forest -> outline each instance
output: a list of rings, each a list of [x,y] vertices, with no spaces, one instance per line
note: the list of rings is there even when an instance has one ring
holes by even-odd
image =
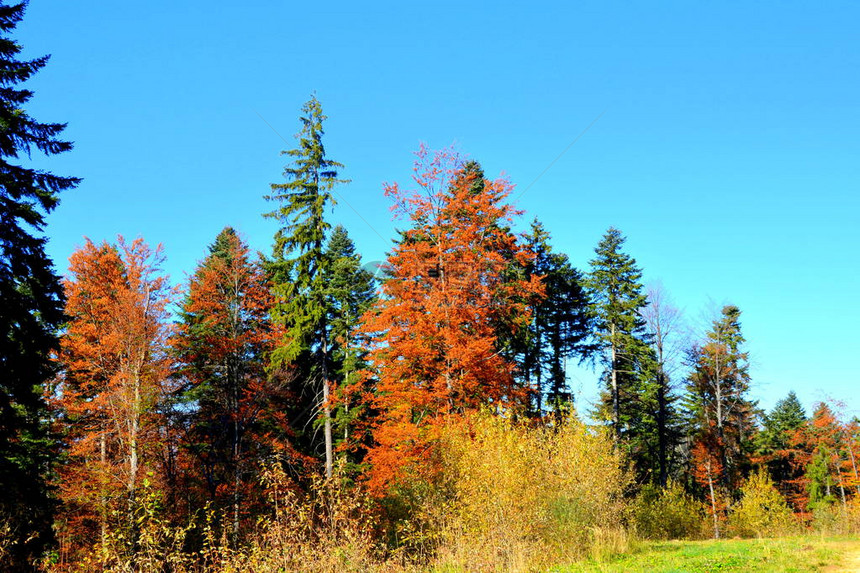
[[[164,250],[142,238],[84,239],[64,269],[56,269],[44,250],[50,234],[44,219],[81,180],[43,170],[43,158],[72,151],[61,123],[40,123],[24,110],[33,93],[20,85],[47,64],[47,58],[24,60],[12,35],[25,10],[22,4],[0,6],[0,330],[0,571],[530,571],[625,554],[640,540],[751,538],[860,531],[860,421],[837,402],[820,402],[807,411],[790,388],[769,412],[751,398],[750,358],[740,308],[728,303],[715,310],[700,335],[663,287],[643,284],[643,272],[617,227],[596,238],[588,268],[576,268],[540,221],[513,207],[511,182],[486,176],[480,164],[450,149],[418,148],[410,181],[384,187],[400,229],[381,268],[365,265],[347,229],[329,221],[345,167],[326,153],[324,132],[337,127],[314,95],[300,108],[295,146],[283,152],[286,168],[264,194],[272,210],[260,214],[279,227],[270,245],[249,245],[240,230],[225,225],[183,284],[172,284],[163,271]],[[576,403],[567,372],[572,363],[600,372],[601,394],[596,409]]]

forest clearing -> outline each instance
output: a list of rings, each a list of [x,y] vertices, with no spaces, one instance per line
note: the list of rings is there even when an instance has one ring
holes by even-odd
[[[101,573],[304,572],[572,572],[860,571],[860,428],[852,354],[856,347],[856,233],[855,153],[835,185],[824,160],[797,161],[782,119],[773,139],[727,158],[728,148],[770,132],[725,119],[717,102],[659,112],[621,106],[615,117],[657,116],[679,126],[670,151],[635,137],[648,129],[601,112],[525,171],[510,150],[526,158],[564,119],[553,92],[540,82],[494,81],[485,67],[449,66],[458,79],[441,88],[399,61],[396,83],[380,79],[387,69],[375,47],[433,35],[478,17],[423,62],[461,62],[482,51],[484,22],[503,13],[441,11],[425,29],[425,12],[381,34],[390,10],[311,8],[301,21],[337,20],[330,43],[370,22],[378,32],[339,44],[338,54],[366,53],[334,73],[327,63],[305,77],[275,58],[293,40],[314,63],[324,49],[313,26],[275,32],[276,21],[293,21],[286,6],[140,6],[134,18],[99,5],[88,9],[0,2],[0,572]],[[682,43],[653,61],[675,63],[649,91],[696,90],[685,54],[693,42],[679,23]],[[399,132],[403,123],[456,139],[461,126],[479,126],[468,143],[485,155],[480,162],[454,146],[415,145],[411,161],[402,159],[415,134]],[[548,86],[566,77],[537,48],[492,38],[522,74],[541,68]],[[230,110],[250,96],[289,114],[290,139],[256,111],[254,132],[244,133]],[[552,52],[582,74],[581,59],[565,57],[578,36],[546,17],[532,36],[558,43]],[[763,42],[762,70],[779,57],[788,80],[797,81],[792,42]],[[856,144],[830,140],[850,123],[841,116],[815,139],[829,162]],[[789,97],[765,81],[767,113],[748,111],[755,121],[798,116],[781,107]],[[574,167],[555,164],[586,134],[602,147]],[[492,110],[508,89],[534,117]],[[58,47],[57,62],[20,44],[19,35]],[[371,84],[327,83],[366,64]],[[717,116],[712,132],[732,143],[708,142],[699,129]],[[397,82],[415,91],[409,104],[398,108]],[[582,28],[584,51],[606,42]],[[722,41],[702,13],[688,18]],[[310,78],[327,87],[325,113]],[[746,73],[741,51],[727,78]],[[821,61],[850,57],[832,45]],[[637,102],[643,91],[631,86],[621,102]],[[41,123],[54,114],[75,117],[71,123]],[[752,88],[748,77],[724,98]],[[642,48],[631,40],[621,63]],[[445,53],[469,39],[472,51]],[[826,31],[857,20],[837,18]],[[84,12],[101,24],[79,25]],[[806,165],[822,178],[793,172]],[[257,75],[277,86],[261,90]]]
[[[773,539],[683,542],[665,542],[646,545],[629,556],[620,557],[604,563],[590,563],[558,569],[559,572],[581,573],[602,572],[640,572],[667,573],[674,572],[705,573],[714,571],[754,572],[777,571],[798,573],[820,571],[834,573],[860,571],[860,543],[855,536],[833,537],[804,536]]]

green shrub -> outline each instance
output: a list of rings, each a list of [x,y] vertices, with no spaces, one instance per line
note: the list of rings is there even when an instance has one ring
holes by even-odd
[[[741,500],[732,510],[729,515],[729,530],[732,534],[744,537],[772,537],[797,532],[797,522],[792,511],[783,497],[775,487],[766,471],[762,470],[750,476],[741,488]]]
[[[684,488],[675,482],[669,482],[665,488],[650,484],[643,488],[631,506],[631,521],[638,536],[646,539],[657,540],[680,539],[693,539],[701,537],[705,512],[703,505],[685,492]]]

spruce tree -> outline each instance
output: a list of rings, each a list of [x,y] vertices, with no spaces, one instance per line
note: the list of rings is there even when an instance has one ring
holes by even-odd
[[[807,419],[805,412],[795,393],[791,391],[788,395],[777,403],[769,414],[763,416],[762,427],[755,439],[756,455],[763,459],[775,484],[781,489],[785,488],[789,481],[799,479],[802,475],[793,461],[792,442],[794,434],[803,427]]]
[[[336,384],[337,405],[334,414],[335,444],[354,450],[363,446],[352,434],[363,419],[365,405],[360,398],[362,390],[362,379],[357,373],[365,367],[366,347],[358,330],[363,315],[376,301],[375,282],[371,273],[361,267],[361,260],[345,228],[339,225],[334,228],[326,249],[327,267],[327,307],[329,332],[332,379]],[[359,461],[358,457],[350,461]]]
[[[595,250],[596,257],[590,261],[591,270],[586,280],[595,327],[596,343],[602,354],[604,391],[602,398],[601,414],[610,422],[616,441],[626,440],[630,445],[637,434],[636,424],[641,418],[639,395],[642,381],[648,371],[652,357],[644,322],[641,313],[647,302],[641,281],[642,274],[634,259],[621,250],[625,239],[619,230],[610,227]]]
[[[525,277],[540,276],[544,286],[544,296],[533,302],[531,322],[521,337],[520,346],[519,373],[525,386],[533,388],[535,397],[535,414],[542,415],[544,408],[550,409],[557,415],[573,401],[566,374],[566,360],[575,356],[581,361],[589,356],[594,348],[589,342],[591,323],[587,295],[582,285],[583,277],[579,270],[571,265],[566,254],[554,252],[550,244],[550,235],[536,218],[532,223],[530,233],[525,237],[526,243],[534,255],[534,259],[525,267]]]
[[[0,493],[0,522],[9,529],[3,534],[11,541],[3,568],[25,571],[52,541],[51,527],[53,507],[46,479],[51,467],[52,441],[47,429],[42,387],[55,373],[48,355],[57,345],[56,332],[63,320],[61,284],[45,251],[44,219],[57,205],[58,193],[74,187],[79,179],[56,176],[46,171],[22,166],[18,159],[23,154],[29,158],[34,149],[48,156],[70,150],[72,144],[58,139],[66,124],[36,122],[23,108],[34,94],[30,90],[16,88],[48,63],[48,56],[27,60],[17,59],[22,48],[9,36],[23,17],[25,3],[0,6],[0,176],[0,333]]]
[[[265,199],[278,203],[279,207],[263,216],[277,220],[281,227],[276,231],[272,257],[266,264],[276,297],[272,319],[286,328],[286,334],[271,356],[273,369],[279,369],[291,364],[297,366],[300,374],[300,403],[296,423],[299,427],[312,426],[318,412],[322,412],[326,476],[331,477],[333,458],[331,402],[330,342],[328,338],[327,291],[328,259],[324,252],[330,224],[325,220],[325,211],[336,203],[331,193],[334,186],[348,182],[338,178],[338,171],[343,165],[328,158],[322,141],[325,116],[319,101],[313,96],[302,108],[302,128],[297,136],[298,148],[282,152],[293,160],[283,171],[287,182],[270,185],[272,192]],[[315,450],[315,441],[312,437],[308,446]]]

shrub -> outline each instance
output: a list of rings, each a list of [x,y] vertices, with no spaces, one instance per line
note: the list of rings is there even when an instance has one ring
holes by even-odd
[[[622,494],[628,482],[620,454],[615,450],[608,434],[592,430],[572,418],[553,428],[535,427],[498,417],[482,415],[448,427],[441,450],[446,481],[453,496],[449,516],[442,525],[438,565],[473,570],[529,570],[606,551],[617,551],[626,548],[627,539],[621,524]]]
[[[680,484],[671,481],[664,488],[651,484],[644,486],[631,506],[631,522],[638,536],[650,540],[692,539],[701,537],[704,526],[703,522],[706,518],[705,509],[701,503],[688,494]]]
[[[792,512],[785,500],[774,485],[766,471],[761,470],[748,478],[741,488],[741,500],[733,509],[729,516],[729,529],[733,534],[746,537],[771,537],[796,532],[797,524]]]

